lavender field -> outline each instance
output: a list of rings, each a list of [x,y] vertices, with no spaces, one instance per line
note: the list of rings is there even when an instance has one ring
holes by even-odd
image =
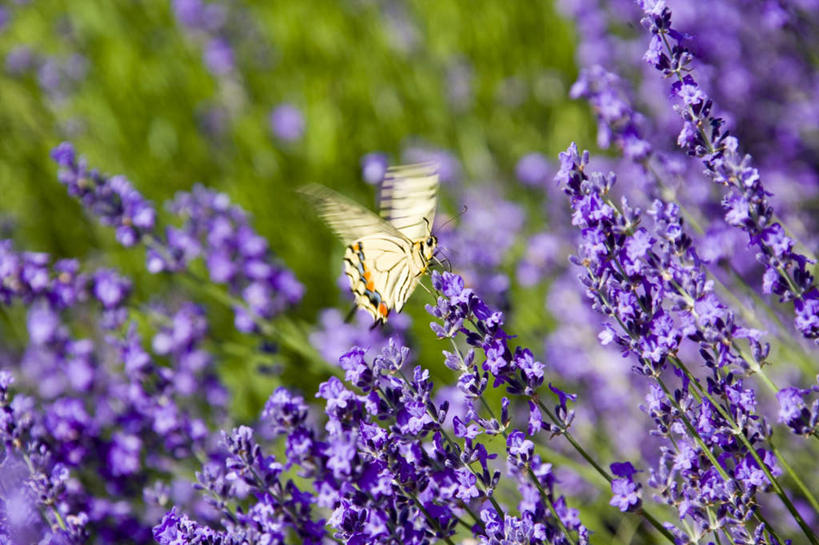
[[[211,544],[581,545],[586,544],[819,545],[819,27],[818,0],[562,0],[538,2],[353,0],[261,3],[237,0],[0,0],[0,544]],[[434,163],[439,179],[436,260],[402,310],[380,325],[354,304],[342,266],[346,250],[299,191],[318,182],[372,210],[389,166]]]

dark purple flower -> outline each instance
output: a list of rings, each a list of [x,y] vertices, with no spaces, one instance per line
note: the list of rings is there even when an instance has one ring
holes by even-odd
[[[640,507],[641,503],[640,484],[633,481],[633,475],[637,472],[629,461],[622,463],[614,463],[610,465],[612,472],[620,478],[612,479],[611,488],[613,496],[609,503],[624,512],[634,510]]]
[[[795,433],[801,435],[815,434],[819,425],[819,397],[809,406],[806,402],[807,396],[813,391],[819,391],[819,387],[816,386],[812,389],[800,389],[792,387],[782,388],[776,395],[779,406],[778,421],[785,424]]]
[[[108,465],[108,470],[115,476],[122,476],[131,475],[139,471],[140,467],[140,452],[142,444],[141,440],[135,435],[120,433],[115,433],[112,439],[107,459]]]

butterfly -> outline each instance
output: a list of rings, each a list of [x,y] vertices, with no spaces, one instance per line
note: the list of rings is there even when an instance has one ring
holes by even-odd
[[[349,199],[324,186],[312,184],[300,190],[316,209],[320,216],[347,246],[344,257],[344,271],[349,280],[356,306],[365,310],[374,318],[374,325],[386,322],[391,311],[400,312],[427,269],[437,247],[437,239],[432,233],[439,183],[436,164],[421,164],[391,167],[387,171],[380,187],[379,202],[380,216]]]

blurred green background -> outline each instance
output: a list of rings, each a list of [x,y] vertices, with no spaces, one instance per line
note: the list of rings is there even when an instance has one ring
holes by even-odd
[[[114,265],[134,278],[138,299],[145,302],[169,289],[168,279],[146,274],[142,249],[125,250],[115,242],[112,230],[96,225],[58,182],[49,151],[62,140],[71,140],[89,163],[107,174],[124,174],[156,205],[198,182],[223,191],[253,215],[253,224],[308,289],[295,315],[304,323],[313,323],[321,307],[348,307],[337,286],[342,248],[292,190],[297,186],[319,181],[372,207],[374,188],[363,181],[360,160],[365,153],[380,151],[395,165],[410,146],[448,151],[461,163],[463,186],[495,182],[509,198],[527,195],[514,179],[515,163],[526,153],[537,150],[552,159],[573,140],[589,147],[594,128],[586,104],[567,100],[568,88],[576,77],[572,30],[549,2],[437,1],[377,2],[367,0],[227,3],[221,34],[234,50],[235,68],[216,75],[202,59],[212,32],[185,27],[178,14],[185,2],[76,0],[7,4],[8,20],[0,34],[0,58],[6,58],[0,79],[0,230],[21,248],[83,259],[89,266]],[[279,377],[262,378],[241,352],[244,345],[252,353],[256,341],[233,332],[230,310],[211,304],[215,340],[241,348],[223,354],[225,376],[235,390],[238,415],[253,416]],[[303,137],[287,142],[271,134],[270,112],[281,103],[291,103],[305,114]],[[311,393],[326,372],[287,354],[284,379]],[[415,296],[408,307],[417,332],[428,330],[421,297]],[[427,334],[414,336],[421,351],[440,359],[441,346]],[[542,296],[528,302],[542,316]],[[456,204],[444,194],[444,206],[454,213]]]

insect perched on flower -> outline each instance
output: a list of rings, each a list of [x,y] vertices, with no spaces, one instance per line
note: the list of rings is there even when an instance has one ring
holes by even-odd
[[[437,239],[431,232],[437,203],[438,175],[436,164],[421,164],[393,167],[388,170],[381,185],[379,200],[380,216],[324,186],[311,185],[301,190],[317,209],[318,213],[347,246],[344,259],[344,267],[356,305],[370,313],[376,323],[385,323],[391,310],[399,313],[417,285],[421,276],[425,273],[437,247]]]

